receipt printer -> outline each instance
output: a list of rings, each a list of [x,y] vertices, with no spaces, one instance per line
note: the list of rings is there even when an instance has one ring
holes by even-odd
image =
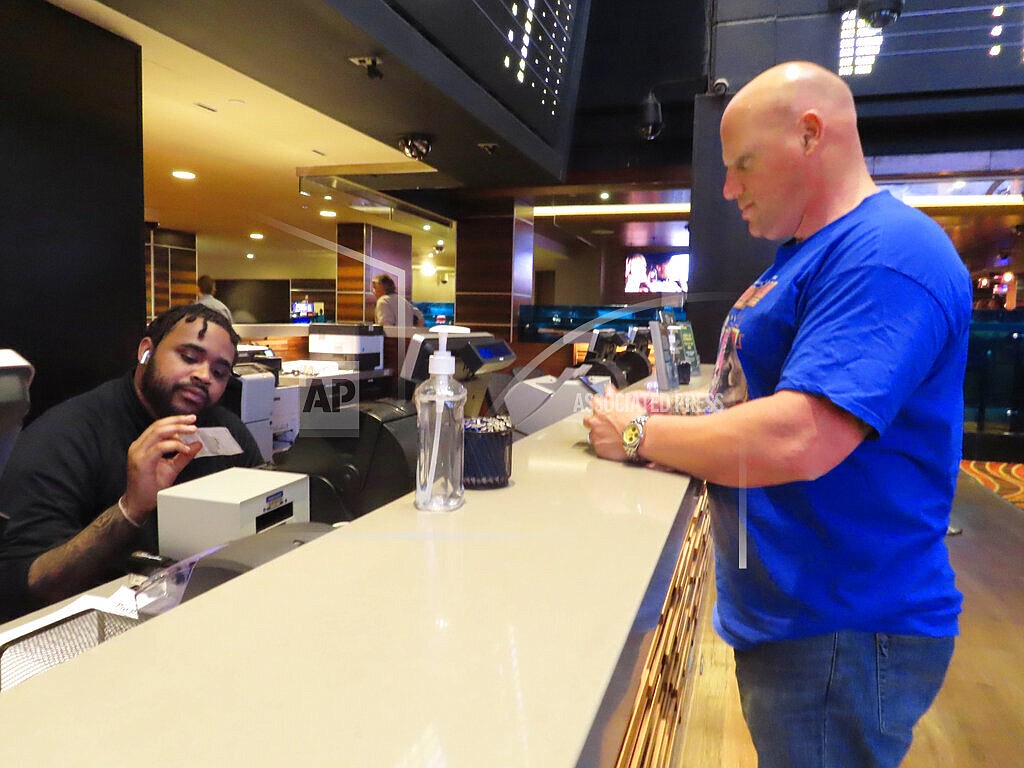
[[[287,523],[309,521],[309,478],[304,474],[243,468],[231,468],[165,489],[158,493],[157,513],[159,554],[178,560],[219,545]]]
[[[317,324],[310,326],[308,341],[309,354],[312,360],[336,361],[342,370],[353,371],[379,370],[383,368],[383,326],[358,323],[346,323],[344,324]]]

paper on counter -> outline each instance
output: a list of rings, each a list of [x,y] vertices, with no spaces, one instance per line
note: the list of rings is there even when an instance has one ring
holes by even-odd
[[[181,441],[188,445],[198,441],[204,446],[194,458],[213,456],[228,456],[240,454],[244,451],[226,427],[202,427],[195,433],[180,436]]]

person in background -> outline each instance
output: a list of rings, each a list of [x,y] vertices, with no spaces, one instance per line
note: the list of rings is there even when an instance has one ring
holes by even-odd
[[[424,318],[422,312],[415,305],[396,293],[396,287],[392,278],[386,274],[380,274],[372,278],[371,287],[376,298],[375,313],[375,323],[379,325],[395,326],[401,324],[419,326],[424,325]],[[404,313],[404,323],[400,322],[402,313]]]
[[[612,392],[594,399],[585,423],[598,456],[619,461],[632,459],[676,469],[709,481],[717,592],[713,621],[717,632],[733,647],[741,705],[762,767],[898,766],[911,744],[913,726],[935,699],[951,660],[961,604],[945,541],[961,455],[964,375],[971,310],[971,278],[947,236],[934,221],[878,189],[865,166],[851,90],[836,74],[808,62],[788,62],[762,72],[732,98],[720,122],[725,198],[736,202],[752,236],[781,241],[774,262],[739,298],[725,319],[711,392],[733,406],[702,416],[673,415],[664,396]],[[721,373],[729,367],[736,373],[730,387],[747,394],[731,399]]]
[[[10,518],[0,542],[0,622],[93,587],[124,573],[127,555],[136,549],[157,553],[157,530],[154,512],[159,490],[231,467],[263,464],[259,447],[238,416],[218,405],[227,384],[236,355],[237,336],[223,315],[201,304],[174,307],[151,322],[138,346],[138,365],[127,374],[47,410],[21,433],[0,481],[0,510]],[[226,427],[243,451],[237,455],[196,457],[203,444],[193,440],[200,427]]]
[[[197,285],[199,293],[196,302],[206,306],[220,313],[225,316],[230,324],[233,324],[233,318],[230,309],[222,302],[215,297],[216,289],[216,283],[214,279],[208,275],[203,275],[198,278]]]
[[[624,289],[625,293],[638,293],[640,292],[647,293],[652,291],[648,283],[647,264],[644,254],[633,254],[626,258]]]

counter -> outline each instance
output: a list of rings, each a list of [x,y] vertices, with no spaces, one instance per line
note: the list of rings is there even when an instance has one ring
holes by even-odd
[[[463,509],[434,516],[415,511],[410,494],[0,695],[0,764],[12,766],[282,766],[567,766],[629,764],[645,751],[671,752],[667,715],[684,699],[677,682],[658,682],[658,676],[684,671],[692,657],[673,624],[696,610],[706,544],[697,485],[682,475],[601,461],[590,452],[580,413],[515,443],[511,486],[500,490],[469,491]],[[626,752],[618,755],[626,732],[635,736]]]

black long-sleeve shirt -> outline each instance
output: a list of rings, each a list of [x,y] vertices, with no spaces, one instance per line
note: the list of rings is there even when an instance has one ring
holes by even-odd
[[[45,412],[20,435],[0,480],[0,512],[10,518],[0,542],[0,622],[41,607],[32,600],[27,585],[29,567],[39,555],[71,539],[116,502],[126,490],[128,448],[153,421],[138,399],[130,373],[58,405]],[[218,405],[201,414],[196,423],[199,427],[226,426],[244,450],[240,455],[195,458],[182,470],[176,484],[236,466],[250,467],[263,463],[259,448],[248,430],[236,415]],[[156,514],[150,516],[125,549],[125,556],[136,550],[158,552]],[[124,560],[111,563],[107,580],[124,573]]]

